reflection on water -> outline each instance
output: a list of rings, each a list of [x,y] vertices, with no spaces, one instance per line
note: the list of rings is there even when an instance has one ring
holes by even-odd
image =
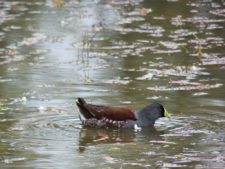
[[[5,168],[130,168],[225,168],[225,143],[224,132],[225,122],[224,74],[225,63],[224,54],[224,40],[225,14],[223,1],[198,1],[160,0],[156,1],[138,0],[121,1],[115,0],[106,1],[36,0],[29,2],[24,0],[16,1],[0,1],[0,166]],[[152,129],[134,130],[98,129],[82,128],[78,116],[78,111],[74,103],[76,97],[85,97],[91,102],[98,104],[131,106],[131,108],[138,109],[151,102],[157,101],[162,102],[173,115],[171,119],[160,119]]]
[[[153,140],[157,140],[157,141],[162,139],[160,135],[164,132],[158,131],[154,128],[148,129],[144,129],[138,132],[136,132],[132,129],[118,129],[120,130],[114,129],[115,130],[109,129],[97,129],[85,128],[87,129],[82,129],[80,130],[79,139],[79,152],[83,153],[87,147],[88,149],[88,146],[92,146],[96,144],[120,144],[131,143],[137,140],[146,141]]]

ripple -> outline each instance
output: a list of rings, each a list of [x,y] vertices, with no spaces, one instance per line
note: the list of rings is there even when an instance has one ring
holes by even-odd
[[[44,140],[48,139],[55,140],[67,140],[73,138],[73,134],[75,130],[80,128],[80,120],[75,118],[76,117],[64,114],[60,114],[52,112],[44,112],[40,114],[40,113],[36,112],[36,114],[31,114],[23,119],[10,129],[12,132],[12,130],[21,132],[24,138],[28,137],[31,139],[39,139]]]

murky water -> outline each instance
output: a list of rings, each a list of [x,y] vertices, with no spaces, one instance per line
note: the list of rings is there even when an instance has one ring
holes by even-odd
[[[126,1],[116,0],[100,1],[50,0],[16,1],[0,1],[0,164],[1,168],[120,168],[124,169],[141,168],[214,168],[218,169],[225,168],[225,100],[224,91],[225,47],[224,43],[225,33],[225,2],[221,0],[207,0],[203,1],[191,0],[159,0],[155,1],[133,0]],[[74,103],[76,97],[84,97],[89,101],[97,104],[129,106],[137,110],[143,106],[155,101],[162,102],[172,115],[172,119],[162,119],[157,122],[155,128],[138,131],[131,129],[122,130],[108,129],[86,129],[81,126],[78,117],[78,111]]]

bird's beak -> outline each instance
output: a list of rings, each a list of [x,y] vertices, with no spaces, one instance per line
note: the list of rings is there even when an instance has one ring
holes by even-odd
[[[165,108],[164,110],[164,117],[170,118],[171,117],[169,113]]]

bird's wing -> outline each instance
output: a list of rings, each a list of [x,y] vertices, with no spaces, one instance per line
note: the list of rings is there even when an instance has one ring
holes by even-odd
[[[76,102],[80,112],[80,115],[81,119],[86,119],[93,118],[100,119],[105,118],[111,120],[117,121],[136,120],[136,118],[135,114],[131,109],[123,107],[119,107],[103,106],[99,105],[87,104],[84,99],[80,98],[78,98]]]
[[[87,108],[97,119],[105,118],[116,121],[137,120],[136,119],[136,117],[134,113],[131,109],[123,107],[115,107],[105,106],[93,105],[89,104],[88,103]]]

